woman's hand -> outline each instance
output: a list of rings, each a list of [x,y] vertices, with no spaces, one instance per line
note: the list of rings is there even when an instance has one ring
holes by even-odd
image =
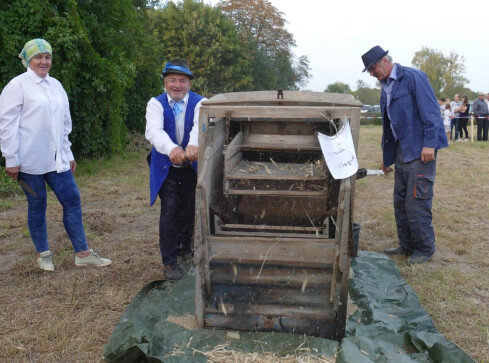
[[[17,166],[13,167],[6,167],[5,170],[6,174],[12,178],[15,179],[17,179],[19,171],[20,171],[20,166]]]
[[[70,169],[72,173],[76,173],[75,172],[77,165],[75,161],[73,160],[69,162],[70,164]]]

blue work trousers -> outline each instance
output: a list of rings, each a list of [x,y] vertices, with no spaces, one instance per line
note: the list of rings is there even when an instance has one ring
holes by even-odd
[[[394,209],[398,235],[399,243],[402,248],[407,251],[412,252],[414,256],[431,256],[435,251],[435,238],[434,229],[432,223],[432,205],[436,168],[436,160],[427,163],[423,163],[420,158],[406,163],[403,162],[401,149],[398,145],[395,166],[395,181],[393,198],[394,200]]]
[[[183,254],[191,251],[190,247],[193,232],[195,215],[195,191],[197,178],[196,172],[189,166],[179,168],[175,167],[170,167],[170,171],[159,192],[161,203],[159,230],[159,243],[162,261],[165,266],[175,266],[179,252]]]
[[[80,252],[87,251],[88,247],[82,221],[82,211],[80,194],[72,173],[69,169],[63,173],[51,172],[39,175],[36,175],[19,172],[18,178],[27,184],[37,196],[32,195],[31,193],[24,189],[28,203],[28,226],[30,235],[37,252],[40,253],[49,250],[46,216],[47,202],[46,182],[52,190],[63,207],[63,224],[76,253]]]

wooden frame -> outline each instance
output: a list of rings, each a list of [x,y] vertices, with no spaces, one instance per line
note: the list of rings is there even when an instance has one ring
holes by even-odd
[[[199,168],[196,195],[196,218],[194,240],[196,273],[196,318],[198,327],[303,333],[340,340],[345,331],[350,256],[352,251],[351,232],[354,201],[355,176],[341,180],[334,180],[327,171],[298,172],[299,162],[287,169],[284,161],[255,161],[263,170],[254,170],[248,174],[244,171],[252,162],[244,160],[251,155],[285,155],[289,153],[317,158],[320,152],[317,134],[332,120],[341,120],[346,116],[350,121],[355,148],[358,142],[359,120],[361,103],[346,95],[325,96],[319,93],[284,92],[284,100],[276,101],[274,92],[257,92],[219,95],[203,104],[200,111],[199,138]],[[303,183],[300,187],[293,183]]]

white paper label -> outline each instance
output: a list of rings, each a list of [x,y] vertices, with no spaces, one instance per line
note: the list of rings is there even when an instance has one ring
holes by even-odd
[[[342,127],[336,135],[330,136],[318,133],[319,142],[329,170],[334,179],[342,179],[347,178],[355,174],[358,170],[358,161],[356,155],[348,118],[345,116]]]

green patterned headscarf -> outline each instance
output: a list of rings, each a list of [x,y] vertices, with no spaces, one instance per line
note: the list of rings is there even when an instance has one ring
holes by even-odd
[[[22,60],[22,64],[27,68],[28,68],[30,60],[35,56],[39,54],[44,54],[46,53],[52,55],[52,48],[50,44],[46,40],[42,39],[34,39],[27,42],[19,55]]]

